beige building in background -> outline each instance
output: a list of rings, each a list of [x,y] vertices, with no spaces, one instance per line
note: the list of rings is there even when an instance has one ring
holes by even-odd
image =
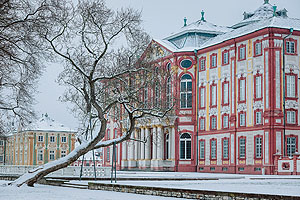
[[[2,158],[3,162],[1,162],[1,154],[0,157],[0,164],[11,165],[41,165],[65,156],[71,152],[75,147],[75,133],[77,132],[63,125],[58,123],[45,114],[35,123],[31,124],[26,128],[19,131],[7,137],[5,142],[4,139],[0,141],[0,155],[3,148],[2,152],[5,152],[5,157]]]

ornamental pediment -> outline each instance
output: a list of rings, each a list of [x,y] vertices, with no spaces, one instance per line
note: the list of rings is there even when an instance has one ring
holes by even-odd
[[[166,57],[167,56],[171,55],[171,52],[169,51],[164,47],[157,43],[153,41],[152,41],[149,46],[146,53],[146,59],[153,60],[155,60]]]

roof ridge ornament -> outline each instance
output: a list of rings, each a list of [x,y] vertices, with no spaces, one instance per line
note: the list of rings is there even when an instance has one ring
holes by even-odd
[[[264,0],[264,4],[269,4],[269,0]]]
[[[273,15],[274,17],[278,15],[276,15],[277,6],[275,4],[273,7]]]
[[[201,21],[205,21],[203,22],[207,21],[204,19],[204,15],[205,13],[202,9],[201,14]]]
[[[184,26],[187,26],[187,18],[185,16],[184,21]]]

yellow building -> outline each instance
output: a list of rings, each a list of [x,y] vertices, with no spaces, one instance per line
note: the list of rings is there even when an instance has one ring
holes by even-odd
[[[31,124],[27,127],[7,137],[6,146],[6,154],[5,165],[41,165],[51,161],[65,156],[71,152],[75,147],[75,131],[63,125],[58,123],[50,118],[46,113],[42,118],[35,123]]]

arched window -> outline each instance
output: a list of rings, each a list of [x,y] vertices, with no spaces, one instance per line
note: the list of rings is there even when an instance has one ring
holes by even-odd
[[[169,108],[171,107],[171,103],[172,89],[171,82],[171,78],[170,76],[167,80],[166,89],[166,107]]]
[[[180,84],[180,96],[181,108],[192,108],[192,79],[190,75],[186,74],[182,76]]]
[[[186,160],[191,159],[191,138],[190,134],[187,133],[183,133],[180,137],[180,159],[182,160]]]
[[[170,145],[169,134],[166,134],[165,137],[166,144],[165,145],[165,159],[170,159],[170,154],[169,147]]]
[[[166,66],[167,71],[170,72],[171,72],[171,63],[168,63]]]

